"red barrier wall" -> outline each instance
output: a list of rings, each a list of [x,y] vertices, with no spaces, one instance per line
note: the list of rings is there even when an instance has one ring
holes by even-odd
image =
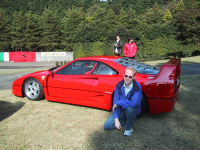
[[[9,61],[13,61],[13,52],[9,52]]]
[[[36,62],[36,52],[10,52],[9,55],[9,61],[20,62]]]

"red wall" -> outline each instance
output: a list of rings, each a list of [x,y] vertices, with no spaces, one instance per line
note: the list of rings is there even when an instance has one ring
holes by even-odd
[[[9,61],[20,62],[36,62],[36,52],[10,52],[9,55]]]

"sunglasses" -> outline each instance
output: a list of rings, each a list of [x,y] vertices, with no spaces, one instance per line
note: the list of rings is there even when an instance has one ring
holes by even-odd
[[[127,79],[128,76],[131,80],[133,77],[132,76],[124,75]]]

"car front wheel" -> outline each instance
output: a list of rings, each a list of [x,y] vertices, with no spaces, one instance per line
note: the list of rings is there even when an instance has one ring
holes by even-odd
[[[37,79],[33,78],[27,78],[24,83],[23,89],[24,93],[28,99],[37,101],[39,100],[44,99],[44,94],[43,89],[40,83]]]

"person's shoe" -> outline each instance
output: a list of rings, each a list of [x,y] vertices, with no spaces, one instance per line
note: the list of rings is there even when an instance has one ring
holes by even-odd
[[[130,136],[132,134],[133,130],[132,128],[129,130],[125,130],[124,135],[125,136]]]

